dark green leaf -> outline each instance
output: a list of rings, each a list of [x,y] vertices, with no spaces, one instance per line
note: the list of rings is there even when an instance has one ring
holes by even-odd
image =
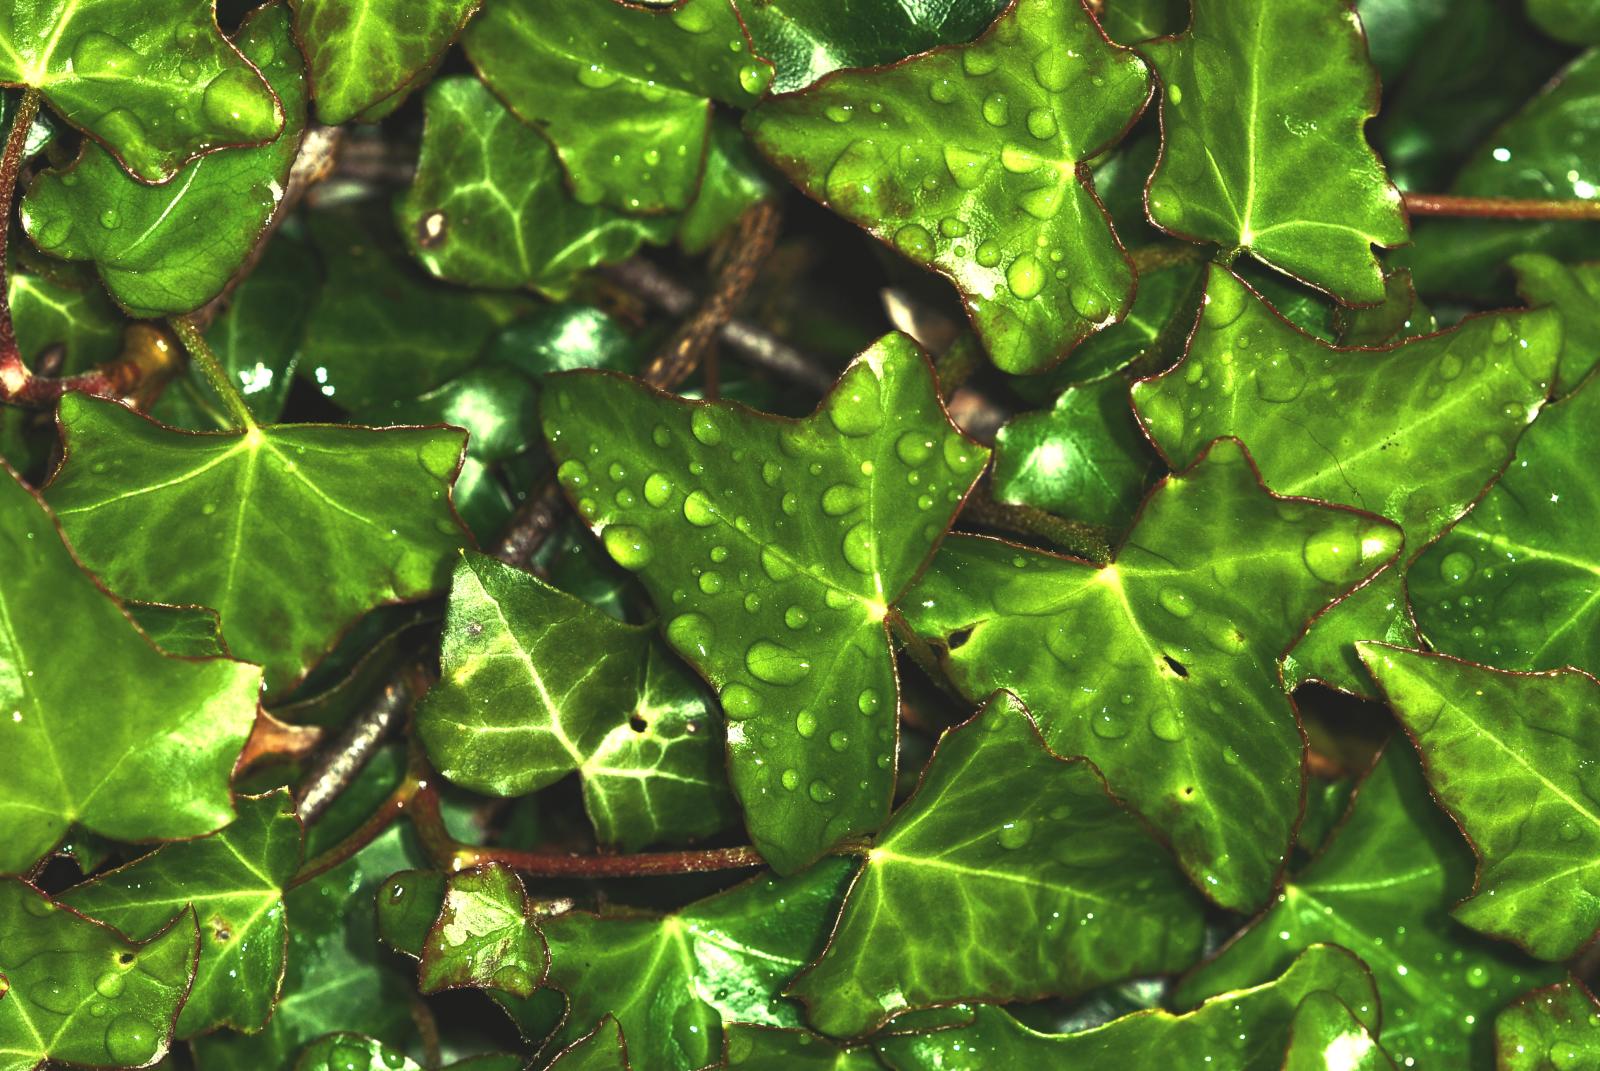
[[[378,106],[392,106],[391,100],[412,89],[418,77],[430,71],[478,7],[480,0],[295,0],[295,33],[306,54],[319,117],[324,124],[342,124]]]
[[[1518,291],[1531,307],[1550,306],[1562,315],[1565,339],[1557,376],[1560,393],[1569,393],[1575,390],[1600,360],[1600,263],[1564,264],[1551,257],[1540,254],[1526,254],[1511,258],[1510,264],[1517,276]]]
[[[1161,80],[1162,156],[1150,180],[1146,199],[1152,221],[1174,234],[1248,252],[1269,266],[1297,277],[1347,303],[1370,304],[1384,299],[1381,271],[1370,247],[1402,245],[1409,236],[1400,196],[1365,137],[1364,125],[1378,111],[1378,87],[1358,21],[1347,4],[1320,0],[1237,0],[1224,4],[1198,4],[1186,33],[1142,45]],[[1309,167],[1318,177],[1314,184],[1304,181]]]
[[[1562,41],[1578,45],[1600,44],[1600,12],[1584,0],[1526,0],[1529,17],[1545,32]]]
[[[493,988],[521,997],[527,997],[543,983],[549,960],[520,880],[510,871],[495,864],[450,875],[445,889],[440,914],[424,940],[419,971],[420,988],[424,994],[457,987]]]
[[[550,1065],[550,1071],[630,1071],[627,1048],[621,1028],[614,1017],[608,1015],[602,1019],[591,1033],[563,1050]]]
[[[7,279],[11,312],[21,357],[32,367],[39,366],[46,351],[58,345],[65,349],[63,368],[80,371],[117,357],[122,347],[124,318],[91,277],[80,283],[70,278],[60,279],[40,274],[11,272]]]
[[[891,334],[851,364],[815,413],[799,421],[783,420],[727,403],[699,404],[661,395],[618,376],[576,373],[549,383],[543,401],[545,431],[564,486],[617,563],[636,571],[667,620],[666,637],[717,689],[727,718],[731,779],[757,848],[782,873],[800,868],[846,837],[875,829],[887,814],[893,783],[898,688],[885,619],[927,558],[986,461],[987,452],[956,431],[940,404],[930,366],[906,336]]]
[[[1600,1059],[1600,1005],[1580,980],[1570,979],[1562,983],[1530,993],[1511,1004],[1499,1014],[1496,1023],[1496,1042],[1500,1071],[1569,1071],[1597,1064]]]
[[[1412,281],[1409,269],[1399,268],[1385,274],[1385,298],[1383,304],[1366,308],[1340,308],[1335,311],[1339,345],[1347,347],[1376,347],[1432,333],[1438,329],[1433,315],[1419,299]]]
[[[363,612],[385,602],[419,598],[442,589],[464,535],[448,501],[465,436],[453,429],[369,429],[319,425],[277,425],[203,436],[165,428],[114,403],[72,394],[63,399],[60,414],[66,457],[49,488],[49,497],[81,558],[121,594],[145,601],[207,605],[219,611],[231,650],[266,667],[267,686],[275,691],[293,684]],[[140,553],[130,553],[130,532],[144,537]]]
[[[220,617],[215,611],[205,607],[189,606],[169,606],[158,603],[124,603],[124,609],[155,646],[168,654],[190,657],[225,657],[229,654],[222,636]]]
[[[696,254],[706,252],[750,206],[775,194],[776,190],[767,170],[757,158],[749,143],[737,126],[724,120],[713,123],[704,174],[698,195],[680,220],[677,230],[677,242],[687,253]]]
[[[423,1071],[422,1066],[411,1060],[399,1051],[388,1048],[376,1039],[353,1033],[334,1033],[320,1038],[304,1048],[294,1066],[296,1071]]]
[[[1241,445],[1220,439],[1194,467],[1157,485],[1112,565],[1101,568],[979,537],[949,539],[928,574],[904,600],[912,627],[948,649],[946,668],[965,695],[976,698],[1002,687],[1015,691],[1036,715],[1047,744],[1059,755],[1087,755],[1104,773],[1113,791],[1171,843],[1187,873],[1211,899],[1242,912],[1264,903],[1289,849],[1300,806],[1303,739],[1283,691],[1276,661],[1318,609],[1395,556],[1400,533],[1377,517],[1319,503],[1279,498],[1266,492]]]
[[[1188,25],[1190,12],[1187,0],[1122,0],[1118,2],[1100,5],[1099,19],[1109,37],[1120,44],[1132,46],[1150,40],[1179,33]]]
[[[186,905],[194,909],[200,929],[200,956],[192,987],[177,1023],[177,1036],[186,1038],[223,1026],[252,1033],[264,1027],[283,981],[288,933],[282,892],[301,861],[302,828],[287,790],[268,795],[240,798],[236,820],[213,836],[162,847],[150,855],[67,891],[60,902],[137,940],[150,939],[170,923],[175,912]]]
[[[1133,295],[1133,269],[1095,195],[1085,163],[1121,136],[1148,98],[1148,76],[1137,56],[1108,42],[1081,4],[1072,0],[1019,0],[976,43],[937,50],[881,72],[843,72],[799,94],[773,100],[752,113],[746,124],[759,148],[813,196],[918,262],[947,275],[961,292],[970,316],[996,365],[1009,372],[1042,372],[1077,343],[1126,315]]]
[[[836,1044],[805,1030],[731,1023],[725,1032],[725,1050],[721,1067],[746,1071],[881,1071],[883,1065],[876,1059],[871,1048],[843,1049]]]
[[[869,848],[825,953],[788,991],[806,1003],[810,1022],[825,1033],[846,1038],[870,1033],[902,1010],[968,1000],[1009,1001],[1076,995],[1109,981],[1182,970],[1199,957],[1204,906],[1159,844],[1108,795],[1098,771],[1085,759],[1063,760],[1048,749],[1030,715],[1013,696],[1000,692],[975,718],[941,737],[916,792]]]

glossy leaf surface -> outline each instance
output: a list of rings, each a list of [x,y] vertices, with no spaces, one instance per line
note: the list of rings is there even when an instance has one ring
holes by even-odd
[[[1372,1031],[1335,995],[1325,990],[1307,996],[1296,1011],[1291,1026],[1289,1047],[1284,1060],[1283,1071],[1394,1071],[1396,1065],[1379,1046]]]
[[[450,875],[439,914],[423,945],[418,979],[424,994],[455,987],[492,987],[526,998],[542,983],[547,966],[546,952],[519,877],[502,867],[492,865]]]
[[[593,1032],[563,1050],[550,1065],[552,1071],[630,1071],[626,1043],[619,1024],[610,1016],[606,1016],[596,1027]]]
[[[1361,957],[1374,974],[1383,1005],[1382,1046],[1399,1061],[1412,1060],[1415,1065],[1476,1066],[1488,1052],[1493,1012],[1521,988],[1542,980],[1539,966],[1504,946],[1481,939],[1450,918],[1450,909],[1470,886],[1470,854],[1449,819],[1432,802],[1416,759],[1404,739],[1397,739],[1357,789],[1349,811],[1315,859],[1288,879],[1273,905],[1210,960],[1186,978],[1175,995],[1180,1005],[1271,978],[1307,946],[1333,941]]]
[[[883,1068],[870,1047],[845,1049],[806,1030],[734,1024],[725,1031],[726,1039],[722,1066],[732,1071],[878,1071]]]
[[[504,0],[488,6],[464,36],[466,52],[484,79],[521,119],[547,134],[561,159],[578,200],[639,214],[685,209],[698,188],[714,102],[748,108],[763,94],[773,78],[771,65],[752,56],[748,36],[730,0],[685,0],[668,8],[630,5],[611,0]]]
[[[281,790],[267,796],[241,798],[236,820],[210,837],[166,845],[146,857],[68,890],[61,902],[137,940],[149,939],[169,925],[175,912],[186,905],[193,907],[200,931],[200,953],[194,981],[177,1023],[177,1035],[186,1038],[224,1025],[250,1033],[263,1027],[275,1003],[284,973],[288,934],[283,892],[301,859],[302,828],[288,793]]]
[[[33,1071],[48,1061],[90,1067],[143,1067],[163,1056],[172,1038],[173,1023],[189,989],[197,954],[194,914],[184,909],[164,930],[145,943],[132,942],[114,930],[57,905],[36,888],[15,879],[0,879],[0,978],[5,979],[0,1004],[0,1067],[7,1071]]]
[[[1399,532],[1374,516],[1269,495],[1237,441],[1221,440],[1192,468],[1157,485],[1111,566],[1100,568],[987,539],[960,537],[948,540],[927,575],[906,598],[908,620],[918,633],[947,648],[946,668],[965,695],[976,698],[1002,687],[1015,691],[1035,714],[1048,745],[1059,755],[1086,755],[1103,771],[1112,791],[1170,842],[1188,875],[1214,901],[1240,911],[1263,903],[1287,853],[1300,806],[1302,739],[1275,663],[1320,608],[1382,565],[1399,548]],[[1248,531],[1247,549],[1236,541]]]
[[[849,835],[871,831],[886,817],[892,786],[898,688],[884,619],[926,560],[988,455],[948,423],[927,362],[905,336],[891,334],[851,364],[815,413],[799,421],[774,418],[731,404],[695,404],[655,393],[619,377],[578,373],[549,382],[543,401],[545,428],[561,481],[614,560],[636,572],[666,620],[666,637],[717,689],[726,718],[731,780],[757,848],[781,872],[797,870]]]
[[[881,72],[841,72],[805,92],[764,103],[746,122],[761,151],[811,195],[916,261],[949,277],[961,292],[971,319],[996,365],[1008,372],[1042,372],[1080,341],[1124,316],[1132,299],[1132,268],[1094,192],[1085,162],[1116,140],[1139,113],[1149,93],[1145,67],[1133,54],[1109,43],[1077,0],[1019,0],[976,43],[933,51]]]
[[[265,146],[214,153],[185,165],[172,181],[153,188],[130,178],[108,151],[89,143],[67,170],[47,172],[31,185],[20,211],[27,233],[42,250],[63,259],[92,261],[113,298],[134,317],[152,317],[191,311],[217,295],[248,256],[280,202],[305,124],[306,100],[303,65],[290,33],[288,8],[280,0],[255,11],[237,36],[239,48],[270,82],[286,118],[278,137]]]
[[[197,435],[167,429],[115,404],[69,394],[60,407],[67,456],[48,493],[77,552],[120,594],[146,601],[199,604],[217,609],[233,653],[264,664],[268,688],[281,689],[295,682],[363,612],[385,602],[417,598],[441,589],[464,534],[448,502],[464,439],[454,429],[367,429],[312,425],[273,425],[244,432]],[[128,534],[139,530],[151,538],[140,555],[127,554]],[[170,527],[152,528],[151,516],[167,516]],[[293,575],[299,583],[282,585],[277,578]]]
[[[0,873],[23,872],[56,844],[72,823],[111,838],[134,841],[202,835],[223,826],[233,815],[228,778],[255,720],[260,669],[224,659],[187,660],[162,654],[79,566],[42,505],[8,469],[0,474],[0,541],[9,565],[0,584],[0,702],[7,714],[0,719]]]
[[[1384,299],[1382,276],[1371,247],[1403,244],[1409,235],[1399,196],[1365,137],[1364,125],[1378,110],[1378,88],[1359,23],[1349,5],[1333,0],[1237,0],[1223,5],[1197,4],[1188,31],[1140,46],[1160,76],[1163,148],[1147,190],[1150,219],[1173,234],[1237,249],[1352,304],[1373,304]],[[1310,167],[1320,177],[1310,187],[1301,179]]]
[[[1526,254],[1511,259],[1510,263],[1517,276],[1518,291],[1530,306],[1555,308],[1561,315],[1565,334],[1563,350],[1558,367],[1558,394],[1567,394],[1575,390],[1600,360],[1600,263],[1565,264],[1544,254]]]
[[[1496,1045],[1500,1071],[1564,1071],[1600,1061],[1600,1005],[1580,981],[1571,980],[1530,993],[1509,1005],[1496,1019]]]
[[[306,54],[320,121],[329,124],[346,123],[405,90],[437,61],[478,7],[480,0],[295,0],[295,33]]]
[[[469,553],[457,567],[442,649],[443,680],[430,691],[418,714],[417,730],[439,772],[455,782],[492,795],[522,795],[546,786],[575,771],[582,776],[586,805],[600,841],[635,848],[654,841],[710,834],[725,826],[731,810],[716,723],[696,682],[661,645],[652,627],[626,625],[517,569],[483,555]]]
[[[1440,656],[1365,644],[1361,655],[1423,757],[1431,786],[1444,807],[1455,817],[1480,859],[1479,873],[1471,896],[1456,909],[1456,916],[1474,929],[1518,944],[1543,959],[1556,960],[1572,955],[1600,929],[1600,790],[1592,773],[1597,755],[1589,731],[1600,705],[1600,682],[1574,669],[1545,674],[1522,674],[1490,669]]]
[[[277,135],[284,123],[283,111],[265,80],[219,32],[212,3],[189,0],[93,0],[65,4],[52,0],[16,0],[0,27],[0,84],[34,87],[70,122],[110,149],[131,173],[145,182],[165,182],[188,159],[223,146],[261,143]]]
[[[1111,799],[1098,772],[1084,759],[1063,760],[1047,748],[1032,719],[1016,698],[1001,692],[973,719],[941,737],[917,790],[867,851],[827,950],[789,991],[807,1004],[809,1022],[829,1035],[863,1036],[906,1008],[941,1005],[960,1000],[1030,1000],[1049,995],[1072,996],[1109,981],[1182,970],[1199,957],[1203,902],[1189,888],[1163,848]]]

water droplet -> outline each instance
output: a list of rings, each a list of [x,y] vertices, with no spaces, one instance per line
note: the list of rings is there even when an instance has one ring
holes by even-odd
[[[943,148],[943,158],[947,169],[958,188],[965,190],[975,189],[981,182],[990,158],[983,154],[948,145]]]
[[[786,492],[783,496],[780,502],[780,508],[784,513],[792,516],[797,513],[800,505],[798,495],[793,492]]]
[[[1179,618],[1189,618],[1194,612],[1195,606],[1186,593],[1172,588],[1167,588],[1162,590],[1158,596],[1158,600],[1162,607]]]
[[[118,38],[107,33],[91,30],[80,35],[72,50],[73,75],[88,79],[110,79],[127,78],[143,70],[145,64],[142,56]]]
[[[880,697],[876,690],[867,687],[858,696],[858,710],[864,715],[870,716],[874,714],[880,709],[881,703]]]
[[[1453,551],[1446,554],[1440,562],[1440,576],[1446,583],[1461,584],[1472,578],[1476,570],[1476,564],[1470,555],[1461,551]]]
[[[1223,760],[1227,765],[1234,766],[1239,763],[1239,756],[1235,749],[1230,746],[1226,746],[1223,750],[1222,754]]]
[[[798,787],[800,779],[798,771],[791,768],[783,771],[780,777],[780,782],[785,789],[792,791]]]
[[[818,730],[818,720],[815,714],[808,710],[802,710],[796,716],[795,726],[798,733],[802,738],[811,739]]]
[[[657,472],[647,477],[643,490],[645,499],[651,506],[659,508],[666,505],[672,495],[672,484],[665,474]]]
[[[692,612],[677,616],[668,623],[666,633],[669,640],[676,648],[690,657],[703,659],[708,657],[714,633],[711,621],[703,614]]]
[[[1086,320],[1097,322],[1104,319],[1110,312],[1110,302],[1100,290],[1085,284],[1071,286],[1069,293],[1071,303],[1076,312]]]
[[[1472,965],[1463,974],[1463,978],[1470,988],[1480,989],[1486,987],[1490,979],[1488,970],[1480,965]]]
[[[1127,735],[1131,727],[1130,718],[1123,712],[1105,708],[1091,717],[1091,728],[1095,735],[1104,739],[1118,739]]]
[[[866,366],[858,364],[848,372],[828,398],[827,409],[830,420],[839,431],[847,436],[858,437],[869,435],[879,427],[882,418],[879,382]]]
[[[936,103],[947,104],[955,100],[959,91],[956,81],[946,78],[938,78],[929,84],[928,91],[930,99]]]
[[[1036,257],[1030,254],[1023,254],[1011,262],[1006,274],[1008,286],[1018,299],[1029,299],[1034,297],[1042,290],[1045,280],[1045,270]]]
[[[1290,402],[1299,397],[1306,387],[1308,378],[1307,370],[1299,358],[1286,352],[1281,351],[1272,355],[1255,370],[1256,391],[1263,400],[1276,403]]]
[[[895,233],[894,240],[896,246],[902,253],[914,259],[924,260],[931,259],[935,253],[934,237],[927,229],[917,224],[913,223],[902,227]]]
[[[964,72],[968,75],[976,77],[982,77],[994,71],[999,65],[999,57],[995,50],[978,47],[967,48],[962,53],[962,64]]]
[[[1173,84],[1168,87],[1167,93],[1167,97],[1171,104],[1175,106],[1180,105],[1183,98],[1183,94],[1180,86]]]
[[[1346,579],[1351,567],[1357,563],[1356,548],[1345,532],[1330,529],[1307,536],[1302,551],[1302,557],[1307,567],[1318,579],[1328,583],[1341,583]]]
[[[231,68],[220,73],[206,86],[202,98],[202,111],[208,121],[238,136],[254,139],[271,137],[280,126],[273,96],[260,76],[250,69]]]
[[[873,552],[874,544],[871,529],[863,522],[855,525],[846,532],[842,541],[842,553],[845,560],[851,567],[864,574],[871,575],[875,565]]]
[[[811,662],[800,654],[784,646],[765,640],[757,640],[746,650],[745,665],[752,675],[765,682],[778,685],[792,685],[805,678],[811,670]]]
[[[706,406],[697,406],[694,410],[691,419],[691,432],[696,440],[707,446],[716,446],[722,442],[723,434],[718,415],[714,410]]]
[[[824,493],[822,499],[822,508],[824,513],[834,517],[841,516],[860,507],[865,501],[865,492],[860,488],[853,485],[837,484],[828,488]]]
[[[1009,103],[1005,94],[996,92],[989,95],[985,98],[981,106],[981,113],[986,122],[995,127],[1005,126],[1009,119]]]
[[[1071,56],[1056,48],[1049,48],[1036,55],[1033,64],[1033,71],[1035,79],[1042,88],[1052,92],[1060,92],[1067,87],[1069,79]]]
[[[98,977],[95,983],[95,989],[100,995],[109,999],[118,997],[123,991],[125,987],[125,974],[119,970],[111,970],[103,973]]]
[[[741,87],[750,95],[759,95],[764,89],[767,81],[764,68],[753,64],[748,64],[740,68],[738,76]]]
[[[1030,110],[1026,118],[1026,126],[1030,134],[1034,137],[1042,140],[1050,138],[1056,134],[1058,130],[1057,120],[1052,110],[1048,108],[1041,107]]]
[[[728,719],[735,721],[744,720],[754,715],[760,705],[756,691],[745,684],[731,683],[722,690],[719,697],[724,712]]]
[[[1001,163],[1006,170],[1014,174],[1026,174],[1037,170],[1043,162],[1040,157],[1019,145],[1008,144],[1001,149]]]
[[[120,220],[120,216],[116,209],[112,208],[108,208],[100,213],[99,220],[102,226],[107,229],[114,229],[118,224]]]
[[[631,525],[610,525],[603,530],[602,540],[607,551],[618,564],[631,571],[639,571],[646,567],[653,557],[653,548],[644,530]]]
[[[975,253],[975,258],[980,266],[990,268],[997,266],[1002,258],[1002,252],[999,243],[992,239],[981,242]]]
[[[105,1046],[107,1053],[115,1064],[123,1066],[141,1066],[153,1058],[159,1046],[160,1035],[153,1025],[132,1013],[116,1016],[107,1027],[105,1038]]]
[[[1150,730],[1157,738],[1167,742],[1176,742],[1182,739],[1184,735],[1184,728],[1181,716],[1175,711],[1163,707],[1150,717]]]
[[[1444,381],[1450,381],[1458,378],[1464,368],[1464,363],[1461,357],[1455,353],[1447,350],[1439,359],[1435,371],[1439,378]]]
[[[1020,849],[1030,841],[1033,833],[1034,825],[1032,820],[1025,818],[1019,818],[1002,825],[997,837],[997,841],[1001,847],[1010,850]]]
[[[787,559],[770,547],[762,547],[760,554],[760,562],[764,571],[771,580],[781,582],[793,576],[796,571]]]
[[[819,803],[827,803],[837,799],[837,793],[826,781],[818,779],[812,781],[808,789],[808,794],[813,801]]]
[[[785,625],[792,630],[797,630],[805,626],[809,621],[809,614],[805,609],[797,605],[791,605],[785,610],[784,619]]]
[[[589,478],[588,471],[582,462],[575,460],[567,460],[560,465],[557,470],[557,478],[565,486],[574,490],[580,489],[587,485]]]
[[[720,573],[713,571],[705,571],[698,579],[698,586],[703,593],[710,595],[719,594],[724,589],[724,579]]]
[[[850,738],[847,732],[840,730],[835,730],[828,736],[828,742],[830,749],[841,754],[848,749],[850,742]]]
[[[704,491],[696,489],[686,497],[682,510],[685,519],[697,527],[707,527],[715,523],[716,517],[714,506],[709,496]]]

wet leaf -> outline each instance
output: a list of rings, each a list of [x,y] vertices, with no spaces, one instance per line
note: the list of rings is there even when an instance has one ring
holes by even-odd
[[[1335,995],[1325,990],[1307,996],[1296,1011],[1291,1025],[1290,1042],[1282,1071],[1394,1071],[1395,1065],[1379,1046],[1372,1031]]]
[[[1557,377],[1560,394],[1573,393],[1600,359],[1600,263],[1566,264],[1544,254],[1525,254],[1511,259],[1510,263],[1517,276],[1518,291],[1531,307],[1553,307],[1562,317],[1565,336]]]
[[[430,71],[479,6],[480,0],[294,0],[296,36],[307,56],[319,120],[330,125],[348,122],[375,108],[392,106],[392,99],[409,91],[418,79]]]
[[[1600,1059],[1600,1007],[1585,986],[1574,978],[1559,984],[1530,993],[1509,1005],[1496,1019],[1496,1043],[1501,1071],[1565,1071]]]
[[[550,1065],[551,1071],[630,1071],[626,1044],[621,1028],[613,1016],[605,1016],[591,1033],[563,1050]]]
[[[439,914],[423,944],[419,975],[420,990],[427,994],[447,988],[490,986],[525,998],[542,984],[549,961],[521,881],[510,871],[495,864],[450,875]]]
[[[721,1066],[733,1071],[879,1071],[883,1068],[870,1047],[846,1049],[829,1040],[805,1030],[731,1023],[725,1032],[725,1050]]]

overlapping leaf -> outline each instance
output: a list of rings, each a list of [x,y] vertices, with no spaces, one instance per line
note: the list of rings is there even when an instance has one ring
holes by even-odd
[[[1290,1027],[1290,1040],[1282,1071],[1395,1071],[1395,1064],[1377,1043],[1374,1030],[1364,1023],[1335,995],[1325,990],[1307,996],[1296,1011]]]
[[[1084,759],[1063,760],[1048,749],[1028,712],[1008,693],[999,693],[976,717],[941,738],[917,791],[868,850],[825,953],[789,991],[807,1004],[809,1021],[828,1035],[863,1036],[902,1010],[966,1000],[1004,1001],[1076,995],[1105,982],[1181,970],[1199,956],[1203,907],[1163,849],[1107,793],[1099,773]]]
[[[615,1018],[608,1015],[600,1021],[591,1033],[563,1050],[550,1065],[551,1071],[630,1071],[626,1043],[620,1027]]]
[[[1003,687],[1015,691],[1035,714],[1047,744],[1058,754],[1087,756],[1103,771],[1112,790],[1171,842],[1185,871],[1211,899],[1239,911],[1262,904],[1287,854],[1300,806],[1303,741],[1275,663],[1320,608],[1379,568],[1399,550],[1399,533],[1388,522],[1355,511],[1275,497],[1263,488],[1244,449],[1234,440],[1221,440],[1192,468],[1157,485],[1112,565],[1100,568],[987,539],[960,537],[946,542],[929,573],[906,597],[907,619],[919,633],[947,647],[946,669],[969,698]]]
[[[1176,235],[1247,252],[1270,266],[1304,280],[1349,304],[1373,304],[1384,299],[1382,275],[1371,246],[1395,246],[1408,240],[1400,196],[1364,135],[1365,122],[1378,112],[1378,87],[1357,18],[1343,0],[1237,0],[1223,5],[1197,4],[1186,32],[1142,45],[1161,81],[1162,154],[1148,184],[1147,203],[1152,221]]]
[[[1544,254],[1526,254],[1511,258],[1510,264],[1517,276],[1519,292],[1531,307],[1553,307],[1561,314],[1565,336],[1557,377],[1560,395],[1575,391],[1600,359],[1600,263],[1565,264]]]
[[[875,1058],[871,1046],[847,1049],[805,1030],[738,1024],[732,1024],[725,1032],[725,1047],[721,1067],[746,1071],[882,1071],[883,1065]]]
[[[1499,1071],[1564,1071],[1600,1061],[1600,1004],[1580,981],[1570,979],[1557,985],[1529,993],[1503,1010],[1496,1019],[1496,1043]]]
[[[305,123],[306,105],[303,65],[290,32],[290,13],[282,0],[257,8],[237,35],[240,50],[268,79],[286,117],[280,134],[267,145],[212,154],[187,164],[171,182],[152,188],[130,178],[108,151],[89,143],[68,169],[47,172],[32,184],[20,208],[22,222],[37,246],[63,259],[92,261],[113,298],[134,317],[150,317],[191,311],[218,294],[251,252],[281,200]]]
[[[655,393],[619,377],[578,373],[549,381],[542,401],[546,432],[562,483],[616,562],[636,572],[665,617],[667,639],[717,688],[726,717],[731,779],[757,848],[781,872],[795,871],[849,835],[868,832],[883,823],[892,789],[898,689],[885,620],[942,535],[988,454],[951,426],[938,398],[930,367],[908,338],[896,334],[880,341],[850,366],[816,412],[800,421],[779,420],[731,404],[695,404]]]
[[[1038,372],[1053,364],[1076,343],[1123,317],[1133,297],[1133,269],[1097,199],[1085,163],[1118,138],[1139,113],[1148,95],[1148,76],[1137,56],[1108,42],[1083,6],[1074,0],[1019,0],[976,43],[933,51],[884,71],[842,72],[802,93],[773,100],[752,113],[746,125],[761,150],[815,198],[955,282],[995,364],[1009,372]]]
[[[319,118],[327,124],[345,123],[369,111],[387,109],[436,63],[478,7],[481,0],[295,0],[295,33],[306,54]]]
[[[320,425],[275,425],[201,436],[167,429],[114,403],[69,394],[59,410],[67,457],[49,487],[49,497],[78,553],[119,594],[145,601],[201,604],[218,610],[232,652],[265,665],[267,687],[280,690],[295,682],[362,613],[384,602],[422,597],[442,588],[464,533],[450,506],[449,493],[465,438],[454,429],[369,429]],[[138,554],[129,552],[134,532],[143,540]]]
[[[0,543],[8,566],[0,580],[0,786],[0,873],[18,873],[31,867],[75,823],[98,834],[129,841],[198,836],[223,826],[233,814],[228,778],[254,722],[261,677],[259,668],[224,659],[189,659],[166,656],[144,637],[120,608],[78,565],[41,504],[7,468],[0,476]]]
[[[1362,647],[1363,659],[1422,754],[1434,792],[1458,822],[1481,859],[1473,895],[1454,912],[1464,923],[1485,933],[1516,943],[1541,958],[1553,960],[1569,957],[1590,940],[1600,926],[1600,784],[1595,777],[1598,754],[1592,729],[1600,710],[1600,683],[1582,671],[1566,670],[1545,674],[1524,674],[1495,670],[1440,656],[1368,644]]]
[[[525,998],[542,984],[548,965],[547,951],[531,916],[526,894],[517,876],[502,867],[493,865],[450,875],[439,914],[423,945],[418,979],[424,994],[455,987],[493,987]]]
[[[586,804],[600,841],[636,848],[655,841],[711,834],[724,826],[731,811],[716,724],[696,683],[660,645],[653,628],[626,625],[512,567],[482,555],[468,554],[456,570],[442,653],[443,680],[431,690],[417,717],[418,733],[440,773],[453,781],[493,795],[523,795],[577,771],[582,775]]]

